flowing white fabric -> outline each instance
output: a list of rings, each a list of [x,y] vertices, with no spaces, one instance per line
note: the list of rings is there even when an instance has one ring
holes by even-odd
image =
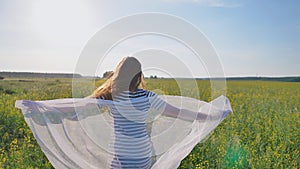
[[[112,118],[109,112],[111,105],[118,104],[113,101],[87,98],[71,98],[69,99],[63,99],[40,101],[16,100],[16,107],[20,108],[28,125],[41,148],[53,166],[60,169],[65,168],[99,169],[109,168],[108,164],[113,152],[109,150],[110,141],[110,137],[113,131],[113,128],[110,122]],[[153,156],[154,162],[151,168],[156,169],[160,168],[169,169],[177,168],[180,164],[181,160],[185,158],[197,144],[210,134],[227,115],[232,111],[229,100],[223,95],[215,99],[209,103],[188,97],[163,95],[159,97],[166,102],[175,106],[181,108],[204,113],[214,118],[209,118],[200,120],[188,121],[161,115],[161,110],[149,110],[149,115],[147,122],[147,127],[153,149]]]

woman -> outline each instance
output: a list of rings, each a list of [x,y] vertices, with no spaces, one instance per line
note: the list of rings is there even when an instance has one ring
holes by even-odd
[[[156,93],[144,89],[144,80],[140,62],[135,57],[125,57],[117,66],[113,74],[86,99],[47,101],[40,101],[36,102],[28,101],[17,101],[16,105],[23,110],[26,122],[28,123],[44,152],[53,165],[57,167],[62,167],[91,168],[102,165],[90,159],[96,159],[103,158],[101,162],[107,163],[106,167],[113,169],[136,168],[148,169],[151,168],[160,168],[164,162],[163,168],[171,166],[178,166],[180,162],[191,150],[194,146],[218,125],[218,123],[213,124],[207,131],[199,134],[200,130],[196,129],[188,133],[193,133],[183,140],[183,143],[169,151],[164,155],[160,155],[159,161],[154,164],[153,157],[157,155],[153,150],[153,146],[150,138],[147,132],[147,127],[146,122],[148,118],[150,110],[155,110],[159,114],[170,117],[191,121],[197,120],[214,119],[219,120],[220,116],[213,117],[203,113],[183,109],[173,106],[159,97]],[[104,104],[108,105],[112,119],[109,124],[114,128],[110,135],[110,139],[108,151],[108,155],[100,155],[91,151],[96,151],[97,146],[92,147],[94,143],[88,140],[82,141],[82,137],[89,139],[87,134],[83,133],[80,138],[80,125],[78,125],[75,134],[72,134],[69,125],[77,125],[60,118],[61,114],[66,114],[66,112],[76,112],[75,116],[68,116],[68,119],[80,121],[77,110],[87,111],[89,105],[93,105],[93,100],[97,100],[100,106]],[[45,113],[50,110],[53,112],[58,112],[59,120],[47,120]],[[229,108],[224,111],[218,110],[223,118],[232,111],[228,102]],[[84,106],[78,106],[74,109],[72,102],[76,102]],[[50,133],[48,138],[44,139],[45,135],[42,129]],[[176,159],[172,165],[168,162],[170,158]],[[37,116],[33,117],[32,112],[39,112]],[[185,139],[191,143],[187,145],[184,143]],[[87,146],[86,150],[81,147],[80,144]],[[176,152],[177,157],[169,157],[173,154]],[[34,124],[33,121],[43,121],[39,123]],[[49,128],[40,128],[40,124]],[[63,124],[61,127],[57,127],[59,123]],[[192,126],[199,126],[196,122]],[[53,138],[55,140],[48,143]],[[180,153],[181,150],[182,155],[178,156]],[[83,158],[88,158],[88,160],[82,159]],[[42,120],[38,118],[42,116]],[[35,130],[37,128],[42,131]],[[62,131],[60,133],[55,130]],[[66,142],[66,145],[61,142]],[[98,125],[103,123],[96,123]],[[49,151],[53,148],[55,150]]]
[[[194,112],[184,109],[180,109],[169,104],[160,99],[154,92],[153,92],[138,88],[140,86],[144,87],[144,81],[140,63],[135,57],[125,57],[118,65],[114,73],[104,84],[94,91],[94,93],[89,97],[111,100],[118,102],[117,106],[112,107],[111,112],[114,119],[113,124],[114,128],[113,143],[112,149],[114,150],[114,157],[111,163],[111,168],[150,168],[152,164],[152,149],[150,139],[147,134],[146,125],[147,113],[150,107],[158,110],[163,108],[162,115],[165,115],[192,121],[196,119],[206,119],[208,116],[199,112]]]

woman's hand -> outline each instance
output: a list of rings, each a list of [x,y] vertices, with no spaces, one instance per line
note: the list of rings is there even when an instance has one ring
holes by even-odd
[[[32,103],[32,101],[28,100],[24,100],[23,99],[22,104],[27,107],[31,107]]]
[[[222,116],[220,120],[226,119],[224,118],[232,112],[231,110],[226,110],[224,111],[223,112]]]
[[[23,100],[22,103],[27,109],[27,111],[33,112],[37,112],[38,110],[35,104],[36,103],[30,100]]]

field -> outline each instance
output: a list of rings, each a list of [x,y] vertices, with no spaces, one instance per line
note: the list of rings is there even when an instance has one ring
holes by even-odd
[[[239,81],[227,81],[227,96],[230,100],[234,112],[227,117],[217,128],[204,143],[199,143],[187,157],[181,163],[180,168],[248,168],[300,168],[300,82]],[[8,79],[0,80],[0,168],[52,168],[51,164],[49,163],[37,144],[30,130],[24,121],[22,113],[14,107],[15,100],[43,100],[72,97],[72,87],[70,79]],[[147,79],[147,89],[160,91],[166,94],[175,95],[179,95],[180,93],[174,81],[166,79]],[[210,81],[198,80],[199,90],[187,88],[192,98],[198,90],[201,100],[210,101]],[[82,96],[87,94],[82,89]],[[102,83],[101,79],[97,84]]]

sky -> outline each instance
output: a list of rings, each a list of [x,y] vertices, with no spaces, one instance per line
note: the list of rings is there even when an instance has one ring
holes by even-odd
[[[198,77],[205,77],[213,75],[213,69],[221,69],[226,77],[245,76],[300,76],[300,1],[296,0],[173,0],[118,0],[83,0],[28,0],[24,1],[12,0],[0,0],[0,71],[45,72],[56,72],[68,73],[77,72],[78,62],[88,42],[98,31],[121,18],[139,13],[152,12],[166,14],[181,18],[201,31],[216,52],[221,67],[207,69],[207,64],[203,62],[196,63],[192,52],[181,43],[170,38],[156,35],[148,35],[138,36],[126,39],[121,42],[111,50],[104,59],[95,60],[90,62],[97,62],[98,67],[94,71],[94,75],[101,75],[105,71],[114,69],[116,65],[124,55],[133,54],[140,57],[146,75],[171,76],[185,77],[190,75]],[[146,20],[143,22],[152,22]]]

